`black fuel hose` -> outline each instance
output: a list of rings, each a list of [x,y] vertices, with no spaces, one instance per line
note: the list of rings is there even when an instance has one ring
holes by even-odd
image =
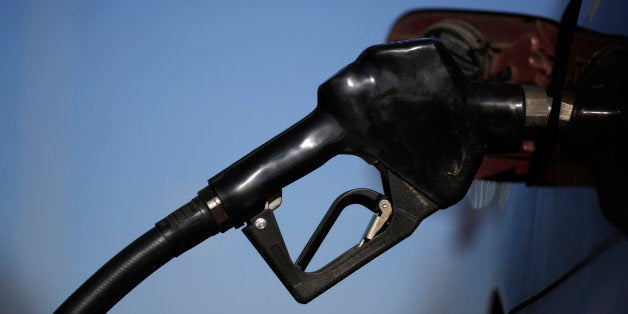
[[[218,225],[208,210],[207,203],[197,197],[169,215],[125,248],[110,260],[95,273],[82,285],[57,309],[54,313],[103,313],[109,310],[136,286],[155,271],[170,260],[219,232]]]

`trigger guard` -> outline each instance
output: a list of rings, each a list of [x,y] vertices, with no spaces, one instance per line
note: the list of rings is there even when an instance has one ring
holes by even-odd
[[[379,201],[385,197],[384,195],[376,191],[370,189],[362,188],[358,188],[346,192],[337,197],[331,205],[327,213],[334,211],[341,211],[345,208],[351,205],[361,205],[376,213],[380,213],[381,212],[377,206]]]
[[[374,190],[363,188],[358,188],[346,192],[337,197],[334,201],[305,246],[295,263],[298,266],[303,270],[305,270],[315,254],[333,226],[343,210],[350,205],[361,205],[378,214],[381,214],[378,204],[380,200],[385,198],[385,196]]]
[[[407,237],[414,231],[422,220],[438,210],[438,206],[420,192],[416,190],[409,184],[388,170],[382,177],[387,197],[375,191],[366,189],[357,189],[344,193],[335,200],[327,214],[308,244],[299,258],[295,264],[291,259],[272,210],[265,210],[250,219],[249,223],[242,231],[295,299],[301,303],[307,303]],[[313,271],[305,271],[307,264],[315,252],[315,246],[321,244],[313,241],[322,241],[342,210],[351,204],[361,204],[376,213],[379,200],[390,197],[394,212],[385,230],[369,241],[360,246],[357,245],[349,249],[320,269]]]

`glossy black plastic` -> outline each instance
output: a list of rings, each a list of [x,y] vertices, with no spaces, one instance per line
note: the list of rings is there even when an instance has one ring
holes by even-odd
[[[433,38],[373,46],[364,51],[358,58],[319,87],[317,108],[307,117],[209,180],[210,186],[221,200],[233,225],[239,226],[248,218],[261,213],[265,202],[282,188],[317,168],[338,154],[351,154],[359,156],[383,170],[390,170],[441,207],[451,206],[463,197],[481,162],[486,148],[496,151],[518,146],[524,123],[523,92],[519,86],[490,83],[472,83],[466,79],[442,44]]]
[[[317,109],[298,123],[255,150],[208,181],[210,186],[219,197],[230,218],[231,224],[238,226],[242,224],[246,218],[259,213],[264,207],[264,203],[279,192],[282,188],[314,170],[342,151],[345,142],[346,132],[330,114]]]
[[[519,143],[521,139],[512,135],[521,133],[524,117],[521,87],[508,85],[487,83],[489,88],[480,83],[472,83],[466,79],[442,44],[434,40],[419,40],[371,47],[362,53],[358,59],[322,85],[319,89],[318,106],[332,113],[346,129],[349,136],[346,148],[349,153],[373,157],[442,207],[451,206],[463,197],[481,162],[487,145],[511,141]]]

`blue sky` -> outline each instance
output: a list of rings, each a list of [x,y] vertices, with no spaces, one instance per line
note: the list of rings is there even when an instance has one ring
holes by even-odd
[[[292,1],[275,2],[209,1],[170,2],[164,1],[65,1],[45,2],[0,0],[0,119],[1,169],[0,254],[0,307],[40,313],[52,311],[91,274],[118,251],[205,186],[205,180],[300,119],[315,107],[317,86],[355,58],[365,47],[382,42],[396,19],[411,8],[460,7],[526,13],[557,19],[566,1],[480,1],[462,5],[463,1]],[[112,310],[116,313],[152,312],[256,313],[392,313],[414,312],[424,288],[415,281],[429,279],[435,265],[446,262],[438,259],[454,226],[437,213],[409,239],[306,306],[296,304],[238,229],[211,239],[160,269]],[[284,202],[277,213],[291,253],[296,256],[335,196],[353,187],[379,188],[376,173],[355,157],[340,157],[284,190]],[[358,241],[369,218],[367,211],[355,209],[342,216],[332,235],[336,240],[323,251],[317,266]],[[590,26],[615,30],[625,27],[617,18],[595,19]],[[603,1],[598,10],[622,15],[614,9],[620,1]]]

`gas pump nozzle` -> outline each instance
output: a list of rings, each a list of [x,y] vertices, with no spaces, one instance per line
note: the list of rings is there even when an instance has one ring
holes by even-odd
[[[379,45],[368,48],[353,62],[319,86],[317,107],[308,116],[210,179],[207,187],[200,191],[194,200],[156,224],[153,246],[159,246],[168,257],[158,265],[150,265],[151,271],[134,280],[138,283],[164,263],[220,231],[244,225],[243,231],[282,282],[300,303],[308,302],[411,234],[422,220],[438,210],[453,205],[465,195],[486,152],[498,152],[518,149],[525,130],[524,90],[519,86],[488,82],[472,82],[466,79],[442,44],[433,38]],[[336,199],[296,262],[289,256],[273,212],[281,203],[281,189],[316,169],[335,156],[349,154],[359,156],[379,170],[383,181],[384,194],[363,188],[349,191]],[[341,211],[351,204],[360,204],[373,212],[376,217],[361,242],[317,271],[306,271],[306,267]],[[117,266],[128,264],[111,260],[59,308],[59,312],[96,309],[88,307],[89,303],[78,301],[88,295],[94,300],[108,298],[105,306],[111,307],[135,285],[127,285],[127,291],[110,296],[101,296],[103,292],[94,292],[96,287],[105,292],[126,279],[115,271]],[[100,283],[114,272],[118,281]]]
[[[310,115],[210,180],[208,188],[219,198],[232,226],[248,223],[243,231],[298,302],[306,303],[412,233],[422,220],[440,208],[446,208],[458,202],[465,194],[472,181],[486,150],[499,151],[518,148],[524,131],[525,121],[523,90],[519,86],[490,83],[472,83],[464,77],[444,47],[436,40],[419,40],[370,47],[353,62],[320,86],[318,90],[318,106]],[[290,258],[271,210],[264,210],[264,204],[279,194],[282,188],[317,168],[339,153],[360,156],[380,171],[385,194],[361,189],[348,192],[338,197],[295,263]],[[318,270],[306,273],[305,268],[342,209],[353,204],[360,204],[374,212],[375,220],[362,242]]]

